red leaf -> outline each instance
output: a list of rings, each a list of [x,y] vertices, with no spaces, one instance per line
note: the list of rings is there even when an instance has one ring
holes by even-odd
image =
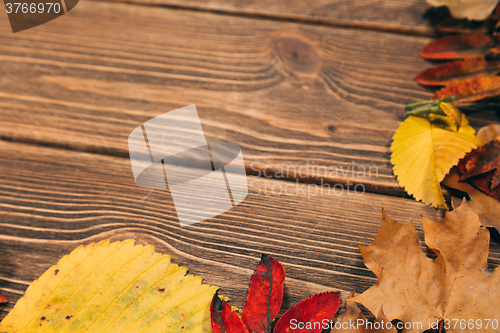
[[[485,75],[494,75],[500,72],[500,60],[486,60],[484,55],[478,57],[465,59],[446,63],[436,66],[421,73],[416,79],[417,82],[423,85],[447,85],[453,82]]]
[[[212,301],[210,308],[210,316],[212,331],[214,333],[249,333],[243,322],[236,312],[233,311],[230,304],[220,299],[216,292]]]
[[[454,100],[452,104],[472,102],[500,95],[500,76],[489,76],[485,77],[481,76],[451,84],[438,91],[431,99],[440,99],[453,96],[457,97],[457,100]]]
[[[480,147],[473,150],[466,155],[460,162],[460,169],[462,173],[460,180],[465,180],[474,176],[482,174],[495,169],[500,165],[500,138],[497,138]]]
[[[3,303],[7,303],[8,301],[1,293],[0,295],[0,304]]]
[[[275,326],[274,333],[290,333],[294,332],[299,333],[320,333],[325,326],[324,320],[328,321],[334,317],[340,307],[341,301],[340,292],[329,292],[317,294],[302,301],[286,312],[280,319]]]
[[[460,180],[467,180],[468,183],[487,194],[499,200],[500,200],[500,187],[498,187],[499,183],[500,169],[500,138],[496,138],[483,146],[473,150],[460,160],[458,166],[460,170],[461,174]]]
[[[460,35],[450,36],[435,40],[426,45],[420,53],[423,58],[428,59],[460,59],[479,56],[488,52],[488,50],[495,46],[496,42],[496,39],[487,34],[472,34],[468,35]]]
[[[271,324],[278,314],[282,304],[284,282],[285,278],[285,272],[283,266],[276,260],[267,255],[263,254],[259,265],[253,275],[243,309],[242,318],[250,333],[256,333],[271,332]]]

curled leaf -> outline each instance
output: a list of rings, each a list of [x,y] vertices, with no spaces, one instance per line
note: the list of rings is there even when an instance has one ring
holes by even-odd
[[[500,76],[482,76],[457,82],[447,86],[437,92],[431,99],[440,99],[453,96],[456,97],[454,104],[473,102],[488,98],[494,97],[500,95]]]
[[[498,137],[500,137],[500,124],[492,124],[487,126],[483,127],[478,131],[477,136],[478,139],[481,143],[483,145],[489,142]]]
[[[334,317],[340,307],[341,301],[340,292],[327,292],[314,295],[302,301],[286,312],[277,323],[274,329],[274,333],[311,333],[315,332],[320,333],[324,327],[328,327],[330,319]]]
[[[463,116],[459,109],[452,104],[445,102],[440,102],[439,105],[440,108],[456,126],[456,130],[457,132],[460,128],[462,121]]]
[[[255,333],[270,332],[272,323],[278,314],[282,303],[285,274],[284,268],[278,261],[267,255],[263,254],[259,265],[256,269],[252,277],[251,282],[245,302],[242,314],[242,319],[250,333]]]
[[[424,85],[439,86],[447,85],[451,83],[481,76],[495,75],[500,72],[500,60],[486,60],[485,56],[478,56],[480,57],[469,58],[445,63],[426,70],[416,77],[416,81],[420,84]]]
[[[210,306],[210,313],[212,332],[215,333],[248,333],[246,326],[236,312],[234,311],[229,303],[223,300],[216,294],[213,299]]]
[[[191,331],[210,332],[209,305],[217,288],[201,283],[203,278],[186,275],[187,269],[170,263],[170,256],[155,253],[153,246],[134,245],[134,239],[118,242],[103,241],[79,247],[62,258],[29,286],[25,294],[0,324],[0,332],[121,332],[166,331],[173,332]]]
[[[458,131],[454,131],[455,125],[447,116],[431,115],[427,118],[410,116],[402,123],[394,135],[391,147],[392,154],[391,161],[394,167],[394,173],[397,177],[400,186],[416,199],[434,207],[447,207],[446,203],[440,188],[440,183],[452,167],[471,150],[479,145],[474,130],[469,124],[466,117],[462,114],[462,125]]]
[[[496,45],[497,41],[494,37],[484,34],[472,34],[468,35],[457,35],[444,37],[433,41],[427,44],[420,53],[421,56],[426,59],[439,59],[443,60],[468,58],[475,57],[486,54],[490,49]]]
[[[438,7],[441,6],[447,6],[450,10],[451,14],[456,18],[465,18],[471,20],[484,20],[491,15],[498,3],[498,0],[426,0],[430,5]]]

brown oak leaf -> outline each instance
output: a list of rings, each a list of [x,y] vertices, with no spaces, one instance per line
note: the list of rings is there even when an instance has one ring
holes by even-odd
[[[434,222],[422,217],[426,244],[437,256],[436,260],[427,257],[422,250],[413,222],[402,224],[390,218],[383,211],[381,227],[373,243],[367,247],[359,246],[365,265],[377,275],[377,282],[369,289],[353,300],[362,304],[375,314],[382,306],[389,320],[398,319],[405,323],[411,323],[402,332],[422,332],[437,320],[445,323],[446,333],[469,332],[498,332],[498,327],[493,326],[491,320],[500,320],[500,273],[488,270],[487,260],[489,251],[490,232],[480,224],[478,217],[465,201],[458,209],[447,213],[442,221]],[[466,325],[474,325],[473,329]]]

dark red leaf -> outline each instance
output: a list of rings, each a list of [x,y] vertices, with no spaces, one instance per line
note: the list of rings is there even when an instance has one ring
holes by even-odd
[[[340,307],[341,301],[341,297],[339,292],[328,292],[326,293],[320,293],[306,299],[297,304],[283,315],[277,323],[274,329],[274,333],[290,333],[294,332],[299,333],[320,333],[328,324],[330,319],[334,317]]]
[[[431,99],[441,99],[445,97],[449,97],[453,96],[458,98],[452,102],[454,104],[472,102],[478,101],[487,98],[494,97],[500,95],[500,76],[487,76],[485,77],[481,76],[474,78],[454,83],[453,83],[438,91]]]
[[[500,72],[500,60],[486,60],[484,55],[478,57],[465,59],[446,63],[436,66],[421,73],[416,79],[417,82],[423,85],[447,85],[453,82],[472,78],[480,76],[494,75]]]
[[[278,314],[282,304],[284,282],[285,278],[285,272],[283,266],[276,260],[268,256],[263,254],[259,265],[253,275],[243,309],[242,318],[250,333],[258,333],[271,332],[271,324]]]
[[[450,36],[435,40],[426,45],[420,53],[423,58],[428,59],[460,59],[474,57],[485,54],[490,49],[496,45],[496,39],[487,34],[471,34],[469,35],[458,35]]]
[[[460,160],[458,166],[461,173],[460,181],[466,180],[468,183],[487,194],[499,200],[500,200],[500,182],[499,178],[500,174],[500,138],[497,138],[467,154],[464,158]]]
[[[0,304],[3,303],[7,303],[8,301],[1,293],[0,295]]]
[[[497,138],[484,145],[469,152],[460,162],[460,170],[462,174],[459,180],[465,180],[472,177],[482,174],[495,169],[500,165],[500,138]]]
[[[243,322],[236,312],[233,311],[230,304],[220,299],[217,293],[214,296],[214,297],[210,306],[210,316],[212,331],[214,333],[249,333]]]

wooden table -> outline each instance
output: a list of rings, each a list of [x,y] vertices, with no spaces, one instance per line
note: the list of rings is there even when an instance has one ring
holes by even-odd
[[[287,272],[283,312],[300,300],[319,291],[334,290],[363,292],[377,280],[364,265],[357,244],[370,245],[379,227],[382,208],[401,222],[414,221],[422,238],[420,215],[439,220],[445,213],[414,201],[400,189],[393,175],[390,160],[390,139],[404,117],[404,104],[429,98],[432,92],[414,83],[414,76],[431,65],[419,58],[419,51],[435,34],[422,17],[426,5],[424,0],[317,0],[312,3],[298,0],[137,0],[130,2],[83,1],[69,13],[43,26],[12,34],[5,13],[0,16],[0,292],[11,301],[0,308],[0,319],[5,316],[33,280],[78,245],[109,238],[113,240],[135,238],[139,244],[154,244],[160,252],[172,253],[175,262],[189,267],[192,273],[204,276],[209,284],[218,285],[237,307],[242,307],[250,277],[263,252],[281,260]],[[143,201],[137,202],[150,192],[135,185],[128,156],[127,137],[135,127],[158,115],[193,103],[197,106],[207,141],[232,141],[241,147],[247,168],[250,193],[242,203],[226,213],[181,229],[168,191],[156,191]],[[306,178],[280,177],[274,172],[283,167],[303,167],[314,165],[328,168],[328,174],[317,175],[309,168]],[[348,183],[363,184],[366,193],[311,193],[321,183],[346,187]],[[471,123],[477,128],[498,120],[494,113],[470,114]],[[370,178],[333,171],[354,166],[373,171]],[[500,262],[500,247],[495,239],[490,257],[493,268]],[[287,186],[293,195],[272,193],[274,189]],[[273,177],[255,177],[265,168]]]

